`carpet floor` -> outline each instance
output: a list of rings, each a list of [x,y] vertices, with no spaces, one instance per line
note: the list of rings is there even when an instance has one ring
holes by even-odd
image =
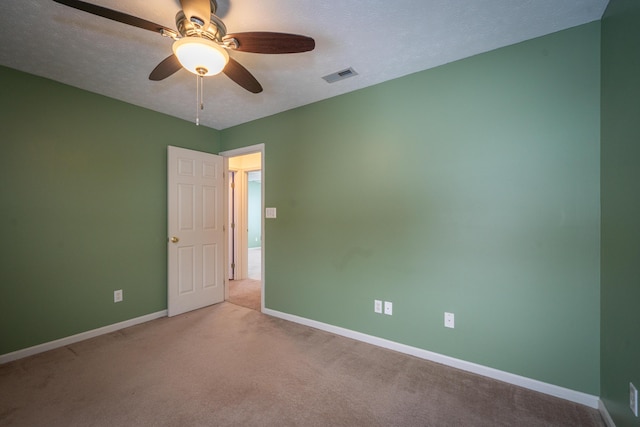
[[[229,294],[227,300],[228,302],[258,311],[261,311],[261,301],[262,283],[260,280],[247,279],[243,280],[229,280]]]
[[[413,357],[268,316],[227,302],[171,318],[163,318],[9,363],[0,366],[0,425],[5,426],[585,426],[604,426],[599,413],[594,409]]]

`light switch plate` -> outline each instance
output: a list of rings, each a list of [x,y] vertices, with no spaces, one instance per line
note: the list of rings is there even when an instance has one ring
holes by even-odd
[[[380,300],[374,300],[374,312],[377,313],[382,313],[382,301]]]
[[[275,207],[267,207],[269,208],[265,208],[265,217],[268,218],[276,218],[277,213]]]

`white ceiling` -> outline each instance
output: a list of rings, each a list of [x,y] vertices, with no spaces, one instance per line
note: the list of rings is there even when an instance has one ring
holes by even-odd
[[[248,31],[274,31],[308,35],[316,40],[315,51],[300,54],[268,55],[234,52],[230,54],[254,75],[264,88],[261,94],[250,94],[223,75],[205,78],[205,108],[200,114],[200,123],[211,128],[222,129],[508,45],[600,19],[609,0],[352,0],[330,1],[305,0],[218,0],[218,15],[224,20],[229,33]],[[194,122],[196,113],[196,77],[183,69],[161,82],[148,81],[148,75],[159,62],[171,54],[171,40],[154,33],[75,10],[49,0],[3,0],[0,18],[0,64]],[[92,3],[137,16],[175,30],[175,15],[180,7],[179,0],[86,0]],[[359,75],[331,84],[326,83],[321,77],[352,66]]]

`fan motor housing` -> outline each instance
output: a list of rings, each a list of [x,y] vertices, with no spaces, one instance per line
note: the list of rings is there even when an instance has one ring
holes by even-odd
[[[221,42],[223,37],[228,33],[225,25],[219,17],[215,15],[217,8],[217,4],[215,0],[210,0],[211,8],[210,24],[206,29],[201,26],[199,22],[193,22],[187,19],[183,11],[181,9],[176,15],[176,24],[178,31],[183,37],[198,36],[210,39],[214,41]]]

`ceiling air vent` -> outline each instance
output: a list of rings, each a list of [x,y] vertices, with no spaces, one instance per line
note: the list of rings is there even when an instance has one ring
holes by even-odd
[[[354,76],[358,75],[358,74],[354,69],[350,67],[350,68],[330,74],[323,77],[322,78],[329,83],[333,83],[337,81],[341,80]]]

